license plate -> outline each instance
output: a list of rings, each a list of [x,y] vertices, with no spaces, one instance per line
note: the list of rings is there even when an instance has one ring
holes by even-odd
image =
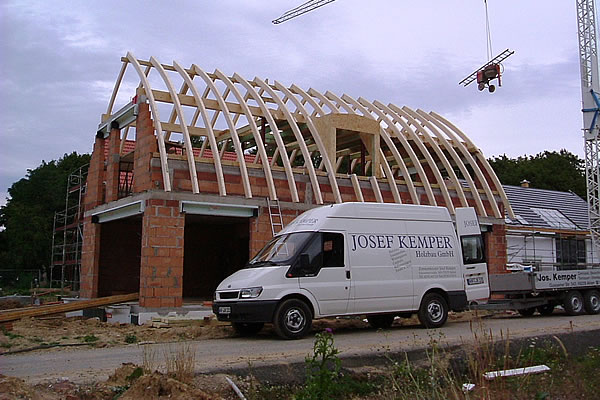
[[[470,285],[483,284],[484,282],[484,278],[480,276],[480,277],[467,278],[467,284]]]
[[[231,307],[225,306],[227,307],[223,306],[225,307],[219,307],[218,311],[220,315],[221,314],[230,314],[231,312]]]

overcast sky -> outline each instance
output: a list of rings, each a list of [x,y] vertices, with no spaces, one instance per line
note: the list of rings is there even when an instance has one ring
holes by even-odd
[[[43,160],[50,161],[70,152],[91,153],[95,131],[106,108],[121,64],[120,58],[130,51],[140,60],[154,56],[163,63],[197,64],[208,72],[217,68],[227,74],[239,73],[249,80],[257,76],[303,87],[377,100],[440,113],[464,131],[488,157],[506,154],[511,157],[565,148],[583,158],[581,99],[575,0],[488,0],[494,54],[509,48],[516,53],[504,62],[503,86],[493,94],[478,91],[474,83],[465,89],[457,83],[487,60],[484,0],[340,0],[277,26],[270,22],[303,0],[127,0],[80,1],[36,0],[1,0],[0,15],[0,205],[5,203],[8,188]]]

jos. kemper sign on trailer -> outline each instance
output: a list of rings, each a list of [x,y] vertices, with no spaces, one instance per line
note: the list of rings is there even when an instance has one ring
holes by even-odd
[[[576,287],[595,286],[600,285],[600,269],[588,270],[544,272],[539,272],[535,274],[535,289],[555,289],[569,287]]]

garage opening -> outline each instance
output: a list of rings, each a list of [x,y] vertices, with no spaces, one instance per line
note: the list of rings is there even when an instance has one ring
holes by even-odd
[[[192,302],[204,300],[212,300],[213,294],[217,286],[224,278],[245,266],[249,259],[249,218],[216,216],[192,215],[187,214],[185,224],[184,245],[183,295],[185,302]]]
[[[140,283],[141,244],[142,228],[142,217],[140,215],[101,223],[100,242],[98,294],[99,297],[122,294],[135,293],[139,291]]]

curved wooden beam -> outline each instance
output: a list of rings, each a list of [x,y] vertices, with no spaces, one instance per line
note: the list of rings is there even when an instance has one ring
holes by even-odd
[[[431,138],[418,123],[408,115],[404,114],[402,111],[393,105],[387,106],[376,100],[374,104],[390,116],[392,117],[393,121],[400,124],[411,137],[427,161],[434,175],[442,193],[446,206],[451,214],[455,214],[455,208],[443,177],[435,161],[417,133],[412,129],[408,123],[412,124],[416,130],[432,143]],[[440,160],[444,159],[442,151],[437,156],[441,156]],[[448,163],[443,165],[447,168],[451,168]],[[403,117],[409,122],[407,123],[401,118]]]
[[[438,144],[428,132],[425,127],[437,137],[437,129],[428,121],[421,118],[416,112],[405,106],[402,109],[390,103],[389,107],[407,120],[411,124],[417,127],[430,145],[444,166],[447,172],[457,194],[462,207],[468,207],[468,204],[462,185],[454,171],[454,169],[443,151]]]
[[[311,162],[310,153],[308,150],[303,137],[294,117],[285,105],[283,101],[273,89],[258,77],[255,77],[254,82],[264,89],[275,102],[283,113],[297,141],[305,161],[305,163],[314,192],[317,204],[323,204],[322,194],[320,189],[314,167]]]
[[[262,165],[271,200],[277,200],[277,196],[267,154],[265,150],[265,147],[251,112],[242,95],[229,78],[223,74],[220,70],[216,69],[215,74],[230,90],[234,95],[238,101],[250,126],[255,143],[257,147],[257,151],[260,156],[262,161]]]
[[[469,144],[465,142],[464,145],[459,136],[451,126],[446,124],[450,128],[448,131],[450,138],[454,141],[461,152],[471,166],[482,186],[492,209],[495,218],[504,218],[500,212],[491,189],[484,175],[479,166],[471,154],[467,147]],[[443,117],[438,118],[434,113],[430,113],[430,117],[437,119],[442,123],[444,123]]]
[[[237,132],[235,125],[231,117],[231,114],[223,97],[208,74],[195,64],[192,65],[192,70],[203,79],[207,86],[213,93],[217,100],[221,111],[222,111],[231,134],[231,138],[236,152],[244,191],[246,198],[252,198],[252,192],[249,180],[244,154]]]
[[[284,94],[294,103],[301,114],[305,117],[307,126],[316,144],[321,156],[321,159],[325,167],[336,203],[341,203],[342,200],[337,181],[334,167],[328,155],[319,133],[314,124],[310,115],[306,109],[291,91],[277,81],[275,81],[275,87]],[[296,88],[308,98],[310,97],[299,88]],[[317,109],[322,111],[321,107],[316,105]]]
[[[190,175],[192,187],[192,191],[195,195],[199,193],[199,189],[198,180],[194,156],[191,140],[184,114],[178,96],[170,79],[161,64],[153,56],[149,60],[156,69],[163,80],[172,98],[175,111],[179,120],[182,131],[183,132],[184,142]]]
[[[212,126],[204,103],[201,96],[188,73],[183,67],[176,62],[174,62],[174,66],[177,71],[182,77],[190,89],[195,100],[197,108],[203,120],[206,129],[208,140],[207,140],[210,144],[217,181],[220,196],[226,196],[226,190],[223,171],[219,154],[218,147]],[[203,149],[205,146],[206,140],[203,144]]]
[[[352,100],[357,106],[367,109],[369,113],[372,112],[376,114],[379,122],[385,122],[388,127],[394,135],[400,142],[407,153],[414,166],[417,173],[421,179],[422,183],[430,205],[437,205],[431,186],[418,158],[407,140],[397,126],[386,117],[385,113],[363,98],[358,101],[354,100],[350,96],[344,95],[343,98],[346,101]],[[395,146],[390,139],[391,144],[395,149]]]
[[[471,175],[463,161],[454,148],[446,138],[444,135],[445,133],[450,139],[452,136],[447,127],[439,122],[439,121],[433,118],[428,114],[421,110],[416,110],[417,114],[422,117],[422,119],[436,126],[439,130],[432,131],[441,142],[461,172],[469,187],[472,188],[471,192],[480,216],[484,217],[488,216],[486,211],[474,181]],[[443,132],[439,132],[440,129]]]
[[[380,126],[380,137],[383,138],[386,144],[394,157],[407,185],[413,204],[420,204],[420,198],[417,192],[413,181],[402,157],[387,131]],[[364,107],[354,99],[349,96],[344,95],[344,101],[336,95],[328,91],[326,92],[326,96],[334,101],[343,108],[350,114],[359,114],[349,105],[352,104],[366,117],[375,120],[375,117]],[[382,163],[387,163],[387,159],[383,156]],[[354,166],[353,164],[351,170],[352,170]]]
[[[437,113],[433,113],[438,119],[442,120],[445,124],[449,126],[454,130],[471,146],[477,149],[476,155],[478,159],[492,180],[506,208],[508,214],[511,219],[516,219],[516,217],[502,185],[498,178],[493,169],[478,147],[473,144],[469,137],[465,134],[457,127],[449,121],[438,114]]]
[[[154,123],[156,134],[158,138],[158,146],[161,164],[161,167],[164,189],[167,193],[171,191],[171,184],[168,167],[168,162],[162,128],[156,102],[152,93],[152,88],[138,61],[131,52],[127,52],[127,58],[136,71],[140,79],[140,83],[146,92],[146,96],[148,99]]]
[[[271,166],[275,165],[278,157],[281,157],[288,182],[293,203],[294,202],[299,202],[299,198],[295,181],[291,165],[284,142],[279,132],[279,129],[273,117],[262,98],[261,93],[257,92],[253,86],[245,79],[237,73],[233,75],[236,82],[242,85],[258,105],[268,123],[271,128],[271,132],[275,140],[277,146],[272,157]]]

